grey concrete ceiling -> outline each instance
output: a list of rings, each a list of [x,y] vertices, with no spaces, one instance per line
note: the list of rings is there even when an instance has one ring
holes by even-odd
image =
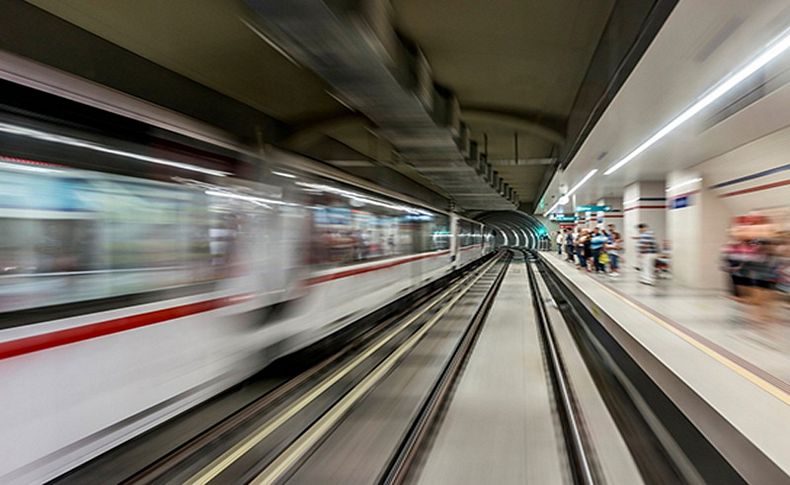
[[[523,203],[534,199],[549,164],[532,161],[555,155],[581,84],[615,2],[611,0],[392,0],[394,28],[409,42],[419,47],[426,56],[436,82],[456,94],[473,138],[482,146],[487,137],[488,159],[504,179],[517,191]],[[297,131],[314,130],[353,148],[367,158],[389,163],[393,157],[388,143],[371,135],[364,118],[336,124],[333,120],[348,118],[349,111],[327,93],[327,84],[309,70],[292,63],[249,26],[250,12],[242,1],[213,0],[28,0],[28,2],[134,53],[289,124]],[[405,174],[419,181],[419,175]]]
[[[483,134],[487,135],[490,161],[515,159],[517,143],[519,160],[552,156],[555,143],[535,135],[518,124],[477,117],[465,118],[464,111],[474,108],[510,114],[526,122],[562,133],[579,89],[612,8],[614,0],[497,0],[475,1],[437,0],[393,0],[398,28],[421,47],[430,61],[436,80],[455,92],[461,102],[462,116],[471,128],[473,137],[481,142]],[[534,197],[547,166],[511,167],[506,169],[495,166],[496,170],[516,189],[523,200],[528,201]]]
[[[107,40],[184,76],[192,79],[288,123],[299,123],[335,115],[345,109],[325,92],[323,82],[309,71],[295,66],[255,34],[244,22],[248,14],[242,2],[217,0],[27,0],[33,4]]]
[[[497,0],[475,1],[441,0],[393,0],[397,25],[406,36],[419,44],[429,59],[437,81],[450,88],[458,95],[463,107],[482,107],[532,115],[539,121],[543,118],[550,121],[567,117],[615,0]]]

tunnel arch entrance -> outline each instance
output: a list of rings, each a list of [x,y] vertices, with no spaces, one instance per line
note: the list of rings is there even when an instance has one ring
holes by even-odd
[[[518,211],[486,211],[475,214],[474,218],[495,230],[496,242],[497,246],[507,246],[522,247],[530,249],[538,249],[540,240],[548,235],[548,229],[537,217]]]

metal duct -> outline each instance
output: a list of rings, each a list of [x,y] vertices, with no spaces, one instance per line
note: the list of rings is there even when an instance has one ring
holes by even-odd
[[[473,155],[469,131],[460,121],[460,106],[455,95],[433,84],[429,65],[421,51],[406,48],[396,36],[390,20],[391,8],[388,0],[246,0],[258,15],[255,21],[275,44],[303,65],[321,76],[341,99],[366,116],[377,126],[377,133],[391,143],[403,159],[429,180],[449,193],[459,207],[470,210],[508,210],[518,206],[518,196],[512,192],[509,198],[504,197],[501,183],[479,174],[477,163],[467,163],[466,158]],[[491,172],[489,166],[480,172]]]

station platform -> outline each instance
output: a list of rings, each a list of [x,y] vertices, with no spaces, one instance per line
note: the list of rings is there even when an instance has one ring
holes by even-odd
[[[742,317],[742,310],[722,292],[694,290],[680,287],[670,279],[657,281],[656,286],[640,285],[634,271],[625,269],[618,279],[581,270],[554,253],[542,252],[540,256],[562,281],[682,412],[737,470],[747,476],[764,478],[763,483],[778,483],[770,477],[785,479],[790,469],[790,436],[777,430],[786,429],[790,419],[790,373],[789,356],[790,330],[784,321],[771,326],[755,326]]]
[[[695,289],[680,286],[671,279],[657,278],[655,286],[640,284],[637,271],[624,267],[616,278],[593,273],[586,273],[617,295],[680,332],[712,349],[765,380],[787,391],[790,387],[790,363],[788,359],[790,347],[790,320],[787,313],[776,309],[774,316],[777,320],[774,325],[756,324],[751,321],[744,305],[730,299],[724,291]],[[549,260],[564,260],[552,252]],[[572,268],[572,263],[565,263],[565,267]]]

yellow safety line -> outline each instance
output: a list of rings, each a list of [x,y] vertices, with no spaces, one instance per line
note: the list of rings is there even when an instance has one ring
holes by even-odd
[[[391,370],[405,353],[412,349],[422,338],[483,275],[482,272],[465,290],[457,295],[424,325],[404,342],[398,349],[391,354],[375,369],[326,413],[307,431],[295,442],[285,450],[254,479],[249,483],[253,485],[269,485],[275,483],[331,429],[346,413],[359,400]]]
[[[606,285],[590,277],[590,279],[606,290],[653,320],[699,350],[706,354],[772,395],[784,403],[790,405],[790,394],[781,389],[745,368],[679,329],[665,320],[642,308],[638,305],[614,291]]]
[[[450,287],[419,313],[406,320],[387,335],[325,380],[318,386],[313,388],[298,401],[281,412],[272,420],[259,427],[250,435],[217,458],[184,483],[190,485],[204,485],[217,476],[283,424],[311,403],[320,395],[348,374],[370,356],[385,345],[397,335],[412,324],[440,302],[445,296],[469,280],[463,280]],[[481,269],[479,274],[458,297],[466,293],[483,275],[496,260],[494,259]],[[454,299],[452,305],[458,300]]]

